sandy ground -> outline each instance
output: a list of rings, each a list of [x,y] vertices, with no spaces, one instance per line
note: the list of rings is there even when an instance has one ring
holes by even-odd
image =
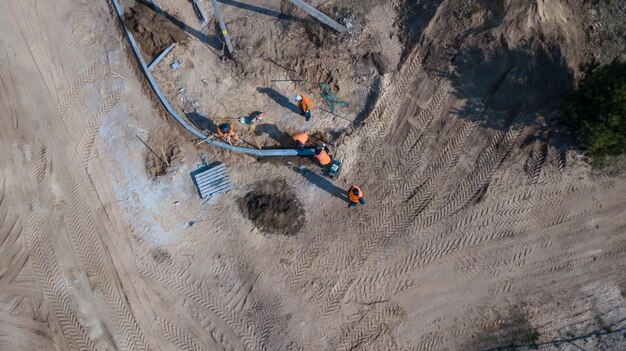
[[[546,100],[557,99],[564,80],[584,59],[575,48],[586,45],[576,1],[497,2],[417,1],[420,16],[407,19],[422,35],[404,48],[394,28],[402,22],[397,3],[367,1],[362,30],[333,61],[336,47],[315,49],[315,34],[302,43],[304,15],[295,11],[289,21],[271,15],[291,11],[278,1],[255,1],[265,14],[229,0],[222,3],[225,17],[239,19],[231,27],[246,67],[221,59],[196,38],[174,49],[168,60],[180,59],[184,66],[173,72],[165,61],[154,72],[173,103],[181,86],[203,114],[216,119],[265,109],[275,130],[305,129],[329,134],[336,129],[347,165],[337,182],[321,176],[308,159],[259,160],[199,145],[167,115],[147,88],[108,1],[62,0],[53,2],[8,0],[0,2],[0,151],[0,350],[475,350],[569,339],[588,350],[624,350],[626,322],[626,178],[595,175],[566,137],[549,130],[554,114]],[[286,98],[308,88],[319,106],[314,88],[292,84],[270,85],[269,80],[316,73],[322,61],[331,63],[320,71],[342,70],[332,79],[351,106],[341,112],[356,119],[377,85],[376,102],[362,126],[317,112],[309,123],[257,88],[270,88]],[[297,197],[302,228],[294,236],[262,232],[242,211],[241,201],[250,191],[276,181]],[[200,156],[227,164],[235,189],[203,204],[188,174],[200,165]],[[177,146],[166,174],[154,178],[147,150],[137,137],[166,152]],[[161,8],[201,30],[189,3],[158,0]],[[344,191],[354,182],[362,186],[368,204],[347,211]],[[354,59],[370,52],[384,52],[390,71],[378,72],[370,58],[359,70]],[[259,145],[278,145],[280,141],[245,130]],[[547,343],[543,350],[575,350],[574,345]],[[290,74],[270,60],[294,63]],[[303,164],[312,171],[305,175],[293,170]],[[199,1],[210,18],[209,1]],[[303,46],[315,54],[311,56],[294,49]],[[279,41],[284,49],[273,46],[265,38]],[[313,3],[332,12],[332,4]],[[200,33],[215,35],[211,26]]]

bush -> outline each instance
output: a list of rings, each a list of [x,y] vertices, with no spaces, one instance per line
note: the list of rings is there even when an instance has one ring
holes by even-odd
[[[563,102],[561,110],[563,119],[572,129],[574,133],[578,135],[579,139],[589,155],[595,158],[626,153],[626,63],[615,60],[611,63],[606,65],[591,65],[585,71],[585,75],[578,85]]]

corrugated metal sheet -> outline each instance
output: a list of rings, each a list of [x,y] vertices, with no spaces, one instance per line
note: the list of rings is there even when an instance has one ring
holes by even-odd
[[[215,196],[228,191],[232,188],[232,183],[230,179],[225,165],[221,163],[203,171],[191,173],[201,198],[204,199]]]

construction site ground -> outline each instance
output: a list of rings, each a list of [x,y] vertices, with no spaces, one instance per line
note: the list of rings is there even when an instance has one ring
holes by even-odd
[[[579,0],[530,1],[450,0],[391,1],[308,1],[335,19],[348,19],[355,30],[351,36],[334,32],[286,1],[219,1],[235,48],[234,59],[225,55],[210,0],[197,1],[209,21],[202,27],[190,1],[158,0],[154,8],[141,1],[124,0],[125,23],[137,38],[147,61],[174,41],[178,42],[152,72],[165,95],[178,112],[187,111],[207,132],[223,121],[231,121],[250,148],[291,147],[290,135],[304,129],[345,161],[339,180],[327,178],[310,158],[259,158],[236,154],[200,142],[168,115],[142,74],[110,1],[76,0],[39,1],[7,0],[0,2],[0,326],[0,350],[452,350],[515,349],[512,345],[552,350],[624,350],[626,345],[626,173],[618,167],[610,173],[592,169],[574,140],[558,125],[556,103],[580,73],[579,66],[594,58],[602,62],[625,55],[624,3],[612,0],[594,6]],[[201,200],[189,174],[200,166],[202,153],[208,162],[224,162],[235,188],[209,201]],[[318,82],[327,83],[348,105],[331,114],[319,94]],[[311,97],[315,106],[309,123],[296,112],[293,97],[299,92]],[[365,193],[366,205],[348,209],[347,189],[357,183]],[[267,112],[264,121],[250,126],[231,120],[257,111]],[[142,141],[168,162],[164,166]]]

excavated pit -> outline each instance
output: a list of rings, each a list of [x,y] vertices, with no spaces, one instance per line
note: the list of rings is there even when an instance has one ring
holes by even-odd
[[[269,233],[287,235],[295,235],[300,231],[304,224],[305,216],[304,218],[305,210],[293,191],[284,180],[279,180],[269,183],[257,183],[254,189],[245,196],[240,199],[240,205],[244,215],[254,223],[261,231]]]

